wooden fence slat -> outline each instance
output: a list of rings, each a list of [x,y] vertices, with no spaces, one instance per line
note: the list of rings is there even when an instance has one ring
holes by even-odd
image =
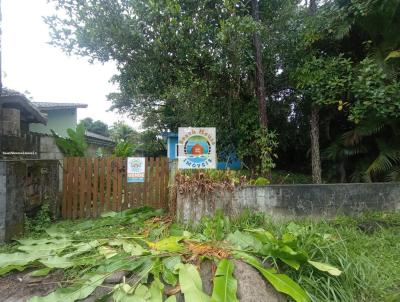
[[[161,207],[165,209],[169,208],[168,207],[168,199],[167,195],[168,187],[168,172],[169,174],[168,165],[168,158],[164,157],[162,160],[162,174],[161,193]]]
[[[70,158],[66,158],[65,157],[64,162],[66,162],[66,166],[64,163],[64,168],[67,175],[66,179],[64,176],[63,181],[63,183],[65,190],[63,190],[63,198],[65,198],[65,204],[62,206],[65,206],[65,211],[64,209],[65,217],[63,214],[63,218],[66,219],[71,218],[72,214],[71,213],[72,201],[73,203],[72,196],[72,184],[73,178],[72,180],[70,179],[74,176],[72,175],[73,169],[73,162],[71,162]]]
[[[149,197],[149,201],[150,206],[154,207],[154,188],[153,184],[154,176],[154,167],[155,163],[154,161],[154,157],[150,157],[150,165],[149,181],[148,185]]]
[[[99,212],[103,212],[105,209],[105,186],[106,188],[105,177],[106,172],[105,170],[106,162],[105,158],[101,158],[100,161],[100,172],[99,170],[100,178],[100,195]]]
[[[72,216],[74,219],[78,217],[78,213],[79,193],[79,159],[80,158],[77,157],[73,158],[74,164],[73,175],[73,191],[72,189],[73,195]]]
[[[72,217],[72,208],[73,198],[72,194],[73,190],[72,191],[73,179],[73,161],[71,161],[71,158],[64,158],[67,163],[67,165],[63,167],[65,168],[63,169],[67,169],[67,178],[63,178],[63,182],[66,182],[66,189],[67,190],[63,191],[63,196],[66,200],[65,209],[65,216],[62,217],[67,219]]]
[[[118,159],[117,157],[117,165],[118,169],[117,170],[118,184],[117,195],[116,206],[116,210],[119,211],[122,209],[122,201],[123,195],[122,197],[123,187],[123,173],[124,175],[123,166],[123,160],[120,156]]]
[[[84,214],[85,192],[85,174],[86,160],[85,158],[81,158],[79,161],[79,171],[80,175],[79,180],[79,217],[81,218],[85,217]]]
[[[85,217],[91,217],[92,207],[92,189],[93,173],[93,169],[92,171],[93,166],[92,162],[92,158],[87,158],[87,163],[86,176],[85,174],[86,180],[86,186],[85,205]]]
[[[122,201],[121,208],[122,210],[126,210],[128,208],[129,198],[128,186],[127,177],[127,160],[128,159],[124,158],[122,160],[122,183],[123,188],[122,193]]]
[[[161,193],[162,175],[162,158],[158,157],[157,158],[157,167],[156,171],[157,175],[157,209],[161,208]]]
[[[145,160],[145,179],[143,183],[142,184],[142,195],[143,195],[141,200],[139,200],[140,204],[140,205],[147,204],[148,194],[147,189],[148,185],[149,173],[149,166],[150,160],[151,159],[147,158]]]
[[[106,167],[106,189],[105,206],[104,210],[107,211],[111,209],[111,189],[112,171],[112,158],[107,158]]]
[[[92,206],[92,217],[97,217],[98,215],[98,209],[97,211],[98,205],[98,196],[99,188],[98,179],[99,159],[97,158],[94,159],[93,168],[93,184],[92,193],[93,197]]]
[[[118,163],[117,159],[114,158],[112,165],[112,208],[111,206],[112,211],[116,211],[118,186]]]
[[[69,173],[68,186],[68,191],[67,196],[70,203],[67,206],[68,218],[71,219],[73,218],[74,197],[75,192],[74,179],[75,165],[74,158],[70,157],[72,158],[68,158],[68,162],[69,162],[68,168],[70,169]]]
[[[67,188],[67,192],[64,192],[62,193],[67,195],[67,206],[66,204],[67,211],[66,209],[67,215],[66,219],[71,219],[72,217],[73,197],[73,179],[74,163],[72,159],[73,158],[67,158],[68,163],[68,167],[69,171],[68,170]]]
[[[67,206],[68,202],[67,198],[68,186],[68,158],[64,158],[63,163],[63,195],[61,213],[63,219],[67,218]]]

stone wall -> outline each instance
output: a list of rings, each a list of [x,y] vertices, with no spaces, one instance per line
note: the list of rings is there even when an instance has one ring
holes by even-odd
[[[382,211],[400,211],[400,183],[365,183],[361,184],[335,184],[313,185],[286,185],[252,186],[238,187],[233,192],[217,190],[206,195],[195,196],[188,194],[177,194],[177,208],[176,213],[179,220],[184,222],[197,221],[204,215],[213,215],[218,208],[228,215],[235,215],[246,209],[258,211],[277,217],[332,217],[339,214],[354,215],[373,210]]]
[[[10,239],[23,231],[23,222],[25,213],[29,216],[34,214],[44,202],[48,202],[54,215],[57,215],[59,206],[59,163],[57,160],[53,161],[46,161],[34,160],[28,161],[17,160],[13,161],[0,161],[0,242]]]

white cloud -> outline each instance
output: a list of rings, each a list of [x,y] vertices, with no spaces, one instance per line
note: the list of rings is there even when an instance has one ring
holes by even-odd
[[[69,57],[59,49],[48,44],[50,39],[48,28],[41,16],[51,15],[55,8],[45,0],[2,0],[3,29],[2,48],[3,82],[6,87],[23,92],[28,91],[35,101],[64,102],[80,102],[88,104],[88,109],[78,109],[78,118],[90,117],[101,120],[111,125],[114,121],[123,120],[136,127],[139,125],[126,117],[107,111],[112,104],[105,99],[108,93],[116,91],[117,87],[109,82],[110,78],[117,72],[115,64],[111,62],[103,65],[99,63],[91,64],[84,58],[78,57]]]

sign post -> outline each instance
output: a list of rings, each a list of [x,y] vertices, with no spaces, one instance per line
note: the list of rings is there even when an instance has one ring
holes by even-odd
[[[217,164],[216,159],[216,128],[202,128],[180,127],[178,130],[178,169],[216,169]]]
[[[127,160],[127,182],[129,183],[144,182],[145,178],[145,158],[143,157],[128,157]]]

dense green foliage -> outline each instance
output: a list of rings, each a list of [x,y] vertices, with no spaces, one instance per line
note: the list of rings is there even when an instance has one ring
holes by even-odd
[[[213,217],[205,218],[195,227],[176,224],[168,216],[157,216],[162,212],[144,208],[118,213],[108,213],[95,220],[63,221],[49,228],[39,236],[35,233],[35,239],[28,235],[17,243],[0,248],[1,275],[13,270],[21,270],[31,267],[35,268],[31,275],[40,277],[61,269],[64,273],[64,287],[43,298],[33,298],[32,301],[72,301],[85,298],[110,275],[116,271],[124,270],[129,272],[124,283],[117,284],[106,297],[112,297],[117,302],[141,297],[145,301],[160,301],[166,285],[175,286],[179,281],[181,290],[187,301],[194,301],[201,296],[204,301],[235,301],[238,281],[232,276],[234,265],[231,258],[240,258],[256,268],[274,286],[299,301],[351,301],[358,302],[383,301],[388,302],[397,301],[399,289],[398,277],[400,273],[398,232],[400,227],[400,214],[370,213],[357,218],[339,217],[329,221],[315,221],[299,220],[294,222],[274,221],[260,213],[246,212],[234,218],[228,218],[220,213]],[[201,279],[194,263],[205,258],[213,259],[216,264],[213,292],[211,298],[203,292]],[[268,263],[270,268],[262,267],[258,259]]]
[[[113,152],[113,156],[114,155],[117,157],[129,157],[134,155],[134,148],[132,144],[128,141],[120,141],[116,146]]]
[[[121,154],[118,156],[126,156],[135,154],[142,156],[158,156],[165,155],[166,151],[165,144],[160,135],[160,134],[153,130],[146,130],[142,132],[138,132],[130,126],[123,122],[116,122],[109,129],[111,136],[118,144],[115,149],[115,154]]]
[[[81,124],[85,127],[86,130],[97,134],[105,136],[109,136],[109,132],[108,125],[105,123],[99,120],[94,121],[92,118],[87,117],[87,118],[81,120],[80,123]]]
[[[398,154],[400,98],[399,74],[400,62],[397,55],[400,48],[400,3],[396,0],[347,0],[313,1],[285,0],[260,1],[260,22],[255,22],[251,16],[251,1],[170,0],[166,1],[50,0],[57,4],[60,13],[45,19],[51,30],[53,44],[68,52],[86,56],[94,60],[104,61],[115,60],[119,71],[113,80],[119,84],[120,92],[109,95],[114,109],[128,114],[143,121],[144,128],[154,133],[170,130],[175,132],[179,126],[216,126],[218,134],[218,149],[227,153],[235,149],[249,170],[263,172],[276,164],[278,168],[298,172],[309,172],[309,136],[311,107],[318,106],[320,141],[323,176],[328,181],[383,181],[398,171],[400,158]],[[263,61],[266,89],[269,130],[276,131],[276,158],[258,148],[259,130],[257,101],[255,95],[255,68],[252,37],[255,32],[259,34],[263,48]],[[349,133],[358,133],[359,129],[369,127],[373,122],[380,129],[391,129],[389,133],[377,131],[349,140]],[[308,8],[304,3],[317,4]]]

